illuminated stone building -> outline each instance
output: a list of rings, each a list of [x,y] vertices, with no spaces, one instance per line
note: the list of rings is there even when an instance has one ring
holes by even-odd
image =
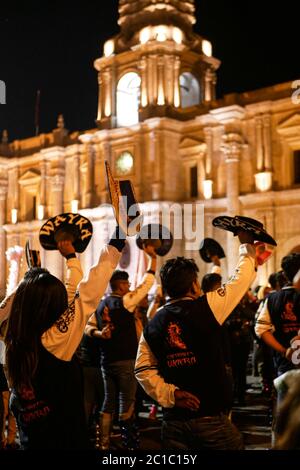
[[[62,212],[79,210],[94,223],[94,236],[87,250],[80,256],[85,269],[95,261],[101,245],[109,236],[109,223],[112,219],[112,211],[103,204],[109,201],[104,170],[104,160],[109,161],[115,177],[131,179],[143,209],[158,214],[160,208],[167,208],[175,203],[180,207],[192,202],[204,205],[203,235],[215,238],[222,244],[227,255],[223,265],[224,275],[232,271],[237,255],[236,239],[221,230],[212,228],[211,219],[220,214],[242,214],[259,219],[279,243],[275,255],[260,272],[260,282],[264,282],[268,274],[279,268],[281,257],[300,245],[300,107],[292,99],[292,83],[286,83],[246,93],[225,95],[222,99],[216,99],[215,90],[219,60],[213,57],[212,44],[193,32],[194,17],[194,0],[119,0],[119,34],[105,43],[103,56],[94,62],[98,75],[99,91],[97,127],[82,133],[68,133],[61,115],[57,127],[51,133],[9,143],[4,131],[0,148],[0,266],[5,264],[5,249],[16,244],[24,246],[27,239],[32,239],[34,248],[38,248],[38,232],[43,220]],[[200,260],[198,250],[186,251],[185,238],[176,240],[168,256],[181,255],[193,256],[199,264],[202,276],[210,267]],[[57,252],[42,251],[43,264],[60,277],[63,273],[63,262]],[[132,278],[136,275],[141,255],[133,239],[129,239],[130,259],[123,260],[122,267],[128,267]],[[0,285],[2,295],[5,289],[7,271],[1,270]],[[182,223],[191,226],[195,222],[191,209]]]

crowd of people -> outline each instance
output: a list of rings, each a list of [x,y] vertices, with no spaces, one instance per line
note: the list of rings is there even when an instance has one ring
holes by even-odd
[[[269,395],[276,390],[277,402],[273,415],[274,447],[280,449],[299,448],[300,424],[294,415],[299,406],[299,393],[298,352],[300,341],[300,295],[298,290],[300,263],[300,253],[294,253],[282,259],[282,271],[270,276],[269,285],[252,292],[250,288],[255,279],[258,264],[254,234],[241,228],[236,234],[240,242],[238,263],[233,276],[226,282],[222,279],[218,257],[212,257],[213,269],[199,283],[199,270],[194,260],[181,257],[166,260],[160,271],[160,283],[152,300],[147,297],[155,282],[157,257],[155,247],[148,241],[142,246],[150,262],[140,284],[131,291],[128,272],[117,269],[125,241],[117,227],[109,243],[101,249],[98,263],[92,267],[85,279],[71,239],[57,242],[57,248],[66,261],[67,272],[65,285],[46,269],[37,267],[29,269],[15,291],[0,304],[0,328],[5,347],[5,357],[0,368],[1,397],[0,402],[1,448],[16,446],[16,423],[21,449],[91,449],[93,441],[90,432],[96,422],[99,427],[99,450],[111,449],[111,433],[114,424],[119,424],[124,449],[139,449],[139,413],[146,395],[152,400],[152,418],[162,406],[161,436],[163,449],[196,449],[243,450],[243,437],[232,421],[230,412],[234,404],[245,405],[249,353],[253,350],[254,372],[262,376],[262,393]],[[11,433],[5,429],[8,419],[13,420],[15,431]],[[8,411],[8,394],[12,416]]]

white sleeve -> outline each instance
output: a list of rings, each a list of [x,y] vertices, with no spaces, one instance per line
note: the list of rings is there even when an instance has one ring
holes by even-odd
[[[229,281],[220,288],[215,291],[206,293],[208,303],[215,317],[219,324],[223,324],[226,319],[232,312],[241,299],[243,297],[254,280],[256,275],[255,268],[255,250],[253,246],[248,244],[242,244],[239,248],[239,259],[238,264],[235,270],[235,274],[229,279]]]
[[[78,288],[78,292],[66,311],[61,316],[54,325],[45,332],[42,337],[42,344],[47,350],[58,358],[63,360],[70,361],[78,346],[82,338],[86,324],[89,318],[96,309],[105,291],[112,274],[119,261],[121,254],[115,247],[108,245],[102,249],[98,263],[90,269],[87,279],[80,282]]]
[[[266,299],[263,304],[255,323],[255,332],[258,337],[261,337],[265,332],[269,331],[273,333],[275,329],[271,321],[271,320],[268,308],[268,299]]]
[[[172,408],[175,404],[175,400],[174,393],[177,388],[175,385],[166,383],[162,376],[159,373],[156,359],[142,333],[140,340],[135,365],[135,375],[138,381],[148,395],[158,402],[163,408]]]
[[[151,273],[146,273],[144,276],[142,281],[140,285],[133,291],[131,291],[124,296],[123,297],[123,304],[126,309],[131,312],[133,312],[136,307],[141,300],[145,297],[151,288],[154,282],[155,278],[155,276]]]
[[[89,336],[91,336],[92,331],[97,330],[98,330],[98,326],[97,322],[96,313],[94,312],[88,320],[88,321],[85,327],[84,333]]]
[[[66,279],[65,284],[68,295],[68,304],[70,304],[73,300],[75,296],[78,286],[83,277],[83,273],[79,259],[75,258],[72,258],[66,261],[67,267]]]

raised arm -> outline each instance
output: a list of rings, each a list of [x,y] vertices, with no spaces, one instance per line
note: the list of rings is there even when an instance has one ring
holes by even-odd
[[[143,249],[149,255],[149,261],[147,271],[144,276],[140,285],[133,291],[131,291],[123,297],[123,305],[128,311],[133,312],[138,304],[147,294],[151,288],[154,282],[155,278],[156,265],[157,261],[157,257],[153,246],[149,245]]]
[[[255,249],[253,245],[246,243],[239,246],[239,260],[236,268],[235,273],[224,286],[215,291],[207,293],[207,301],[215,317],[220,324],[223,324],[244,295],[254,280],[256,275],[256,270]]]
[[[42,342],[45,348],[57,357],[64,360],[71,360],[71,359],[81,340],[85,326],[89,318],[95,310],[106,289],[109,280],[119,261],[124,244],[124,240],[119,240],[113,237],[111,241],[102,250],[97,264],[90,269],[87,279],[80,282],[77,294],[67,309],[50,329],[45,332],[42,338]]]

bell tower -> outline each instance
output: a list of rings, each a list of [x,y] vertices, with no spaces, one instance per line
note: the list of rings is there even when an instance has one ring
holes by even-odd
[[[119,0],[119,19],[120,33],[104,43],[104,56],[96,60],[94,64],[98,74],[99,92],[97,124],[100,129],[132,126],[151,117],[168,117],[182,121],[193,118],[200,114],[203,104],[215,99],[216,71],[221,63],[212,56],[211,43],[193,32],[194,16],[194,0]]]

